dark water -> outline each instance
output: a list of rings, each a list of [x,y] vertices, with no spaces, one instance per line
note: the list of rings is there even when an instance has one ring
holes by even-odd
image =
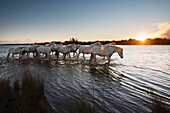
[[[11,58],[9,62],[5,60],[7,53],[7,49],[14,46],[0,46],[0,78],[10,78],[12,82],[15,78],[19,78],[24,75],[24,72],[29,71],[32,75],[36,75],[44,77],[45,82],[45,95],[49,103],[54,110],[58,112],[69,112],[66,110],[70,109],[70,106],[74,105],[76,100],[84,100],[90,105],[96,108],[100,112],[117,112],[115,113],[124,112],[128,113],[135,112],[151,112],[150,108],[146,104],[150,101],[152,97],[149,92],[151,92],[158,97],[162,98],[162,102],[166,105],[170,105],[170,46],[121,46],[124,50],[124,59],[120,59],[116,52],[112,57],[111,65],[109,66],[103,65],[106,61],[99,57],[98,58],[98,65],[89,65],[87,61],[83,61],[81,56],[79,61],[73,60],[63,61],[61,60],[57,62],[55,60],[49,61],[45,59],[29,58],[28,60],[25,56],[22,60],[12,60]],[[89,59],[89,55],[86,55],[86,58]]]

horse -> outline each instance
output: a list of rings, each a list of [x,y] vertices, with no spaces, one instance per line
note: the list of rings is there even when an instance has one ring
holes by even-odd
[[[96,55],[102,56],[106,56],[108,61],[108,65],[110,63],[110,59],[113,53],[119,53],[117,54],[121,57],[119,58],[123,58],[123,48],[116,46],[112,45],[108,45],[104,47],[101,47],[93,48],[92,47],[91,52],[90,62],[94,59],[96,63]]]
[[[71,44],[67,45],[60,45],[56,47],[56,52],[57,60],[59,56],[59,52],[62,53],[63,53],[63,59],[65,60],[66,55],[70,53],[71,50],[75,50],[76,49],[76,45],[74,44]]]
[[[95,43],[91,45],[82,45],[79,47],[79,51],[77,55],[77,60],[79,57],[80,53],[83,53],[83,57],[85,61],[85,57],[84,54],[91,54],[91,49],[97,47],[101,47],[101,43],[100,42],[96,42],[98,43]]]
[[[37,56],[37,48],[40,46],[34,45],[27,47],[28,48],[27,55],[29,58],[31,51],[33,53],[33,57],[34,57],[36,53]]]
[[[27,47],[17,47],[15,48],[9,48],[7,58],[5,59],[8,59],[11,53],[12,55],[13,60],[14,59],[14,55],[17,54],[19,54],[19,59],[23,57],[26,51],[27,53],[28,49]]]

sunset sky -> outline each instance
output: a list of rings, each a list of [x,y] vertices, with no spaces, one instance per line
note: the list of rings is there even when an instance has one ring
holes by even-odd
[[[62,41],[69,40],[70,37],[75,37],[82,41],[107,40],[116,40],[127,39],[131,37],[137,39],[143,36],[144,38],[147,37],[149,38],[154,37],[161,37],[170,38],[170,0],[0,0],[0,43],[32,42],[53,41]]]

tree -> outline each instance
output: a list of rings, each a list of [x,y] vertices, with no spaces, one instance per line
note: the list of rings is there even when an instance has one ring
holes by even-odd
[[[78,42],[78,39],[73,37],[72,38],[71,37],[69,41],[72,42]]]

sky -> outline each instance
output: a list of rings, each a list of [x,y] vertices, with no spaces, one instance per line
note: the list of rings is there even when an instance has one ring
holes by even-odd
[[[118,40],[131,38],[136,38],[141,36],[154,37],[161,37],[170,38],[170,0],[0,0],[0,43],[33,42],[56,41],[65,41],[72,37],[78,38],[79,41],[84,41],[107,40]]]

